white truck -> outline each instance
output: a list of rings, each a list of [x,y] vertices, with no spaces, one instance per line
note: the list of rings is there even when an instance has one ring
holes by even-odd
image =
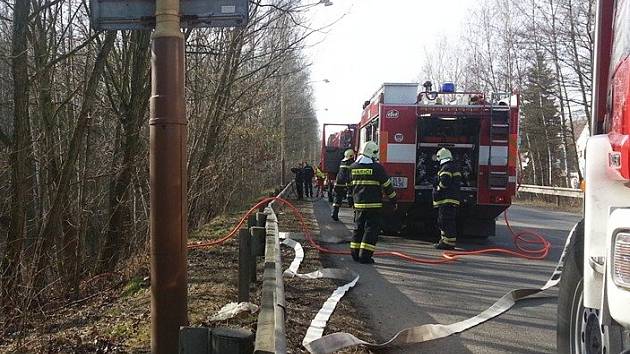
[[[576,226],[566,250],[566,256],[561,280],[558,307],[557,349],[559,353],[630,353],[630,86],[630,0],[597,0],[596,12],[595,46],[593,68],[593,86],[591,136],[587,142],[584,196],[584,219]]]

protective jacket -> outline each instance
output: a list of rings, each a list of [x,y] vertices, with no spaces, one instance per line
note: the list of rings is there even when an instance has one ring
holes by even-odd
[[[354,159],[343,159],[339,167],[339,171],[336,177],[335,186],[338,187],[348,187],[351,179],[350,170],[351,165],[354,163]]]
[[[304,181],[307,182],[311,182],[315,174],[315,172],[313,168],[309,165],[305,165],[303,168],[303,173]]]
[[[461,181],[462,177],[458,163],[454,161],[449,161],[442,164],[438,173],[436,184],[433,191],[433,206],[438,207],[443,205],[460,206],[460,195]]]
[[[291,170],[295,175],[295,182],[301,184],[303,184],[304,180],[304,172],[302,168],[296,167],[295,168],[291,168]]]
[[[324,181],[326,178],[326,174],[319,168],[321,167],[317,167],[315,171],[317,181],[318,180]]]
[[[379,163],[373,162],[368,164],[355,162],[350,167],[351,172],[350,177],[350,184],[353,191],[354,205],[354,209],[367,209],[382,208],[382,204],[383,193],[392,200],[396,200],[396,194],[391,181],[384,169]]]

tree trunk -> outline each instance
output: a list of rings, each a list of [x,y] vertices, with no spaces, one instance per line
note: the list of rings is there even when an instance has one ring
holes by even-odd
[[[208,206],[204,197],[207,194],[203,191],[204,187],[202,180],[211,158],[216,155],[219,150],[217,145],[217,140],[225,124],[225,114],[228,109],[228,105],[230,100],[232,87],[237,71],[243,44],[243,35],[242,31],[237,29],[230,32],[230,40],[225,61],[217,88],[213,95],[213,100],[204,124],[202,128],[200,140],[202,148],[192,147],[189,166],[189,190],[199,190],[192,196],[189,209],[189,226],[193,225],[197,218],[197,214],[207,210]],[[196,164],[197,169],[191,174],[190,167]],[[197,152],[202,153],[196,162]]]
[[[564,187],[570,187],[570,178],[568,166],[568,161],[566,146],[566,124],[565,111],[564,98],[562,90],[562,72],[560,66],[558,50],[558,34],[556,28],[556,11],[554,8],[554,0],[549,0],[551,16],[552,55],[556,76],[555,80],[558,92],[558,96],[560,108],[561,126],[561,151],[563,164],[564,182]]]
[[[573,117],[572,116],[572,111],[569,103],[567,106],[569,122],[570,134],[576,166],[579,181],[582,181],[583,178],[579,163],[579,153],[577,147],[576,137],[575,133]],[[568,97],[566,85],[563,85],[565,92],[565,97]]]
[[[591,113],[588,101],[588,93],[586,91],[585,76],[592,77],[592,73],[584,73],[582,67],[579,56],[577,45],[575,22],[573,14],[573,7],[572,0],[568,0],[568,6],[569,14],[568,19],[570,27],[570,32],[571,54],[573,55],[574,69],[577,76],[584,109],[589,129],[591,132]]]
[[[100,272],[113,270],[121,256],[121,252],[127,249],[131,236],[129,226],[132,220],[130,204],[130,199],[132,176],[135,170],[137,157],[140,149],[140,130],[147,112],[147,103],[149,99],[150,91],[149,80],[147,79],[150,56],[149,57],[150,35],[148,31],[143,32],[134,32],[129,41],[132,52],[132,57],[130,61],[129,75],[120,79],[123,85],[117,91],[121,93],[130,92],[129,97],[118,97],[121,103],[118,111],[123,114],[121,121],[123,129],[122,146],[123,161],[120,170],[111,182],[109,192],[109,218],[107,234],[100,260]],[[110,73],[110,76],[118,74]]]
[[[19,269],[23,244],[26,234],[27,211],[31,193],[31,170],[28,160],[31,153],[32,143],[30,137],[30,121],[28,108],[29,102],[29,81],[28,77],[27,36],[30,7],[30,1],[16,0],[14,6],[12,42],[11,68],[13,79],[14,127],[12,151],[10,155],[11,167],[11,218],[5,253],[0,264],[0,269],[3,309],[9,306],[10,296],[20,296],[15,292],[20,281]]]
[[[45,287],[45,271],[49,262],[49,256],[48,252],[52,244],[56,224],[62,215],[63,209],[67,204],[68,196],[70,189],[70,183],[75,167],[79,152],[87,130],[97,93],[97,89],[104,67],[106,58],[113,46],[116,35],[116,31],[109,31],[106,35],[101,48],[97,55],[84,92],[83,99],[77,123],[74,129],[67,153],[62,166],[59,180],[50,209],[44,220],[40,231],[36,253],[36,266],[31,273],[37,276],[34,286],[36,290]]]

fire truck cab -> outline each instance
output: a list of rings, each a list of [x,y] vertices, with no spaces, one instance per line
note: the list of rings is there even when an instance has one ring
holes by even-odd
[[[595,48],[593,66],[593,82],[591,136],[587,141],[586,152],[584,206],[584,218],[574,229],[564,252],[565,256],[561,277],[558,304],[557,350],[561,353],[630,353],[630,0],[598,0],[596,8]]]
[[[386,83],[365,103],[358,131],[358,146],[372,140],[379,145],[380,162],[389,174],[397,193],[399,205],[395,222],[387,224],[396,228],[411,230],[415,233],[435,232],[435,212],[432,205],[432,191],[440,164],[432,159],[439,148],[447,147],[462,167],[462,204],[458,211],[459,234],[486,237],[495,234],[495,218],[509,206],[516,189],[516,173],[518,118],[519,106],[518,97],[510,94],[493,94],[489,96],[479,92],[455,92],[453,84],[444,84],[439,90],[433,91],[428,81],[423,92],[418,92],[418,83]]]

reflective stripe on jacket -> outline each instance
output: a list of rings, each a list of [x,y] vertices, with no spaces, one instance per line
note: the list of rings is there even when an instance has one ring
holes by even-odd
[[[326,174],[318,167],[317,167],[315,172],[316,174],[316,178],[318,179],[325,180],[326,176]]]
[[[354,208],[358,209],[379,208],[383,207],[382,200],[384,192],[390,199],[395,200],[396,194],[389,177],[382,166],[378,163],[364,164],[353,163],[350,168],[350,183],[354,200]]]
[[[460,206],[460,196],[461,180],[462,176],[459,170],[459,165],[454,161],[448,161],[442,165],[438,173],[437,185],[434,187],[433,196],[433,206],[438,207],[442,205],[449,205]]]

